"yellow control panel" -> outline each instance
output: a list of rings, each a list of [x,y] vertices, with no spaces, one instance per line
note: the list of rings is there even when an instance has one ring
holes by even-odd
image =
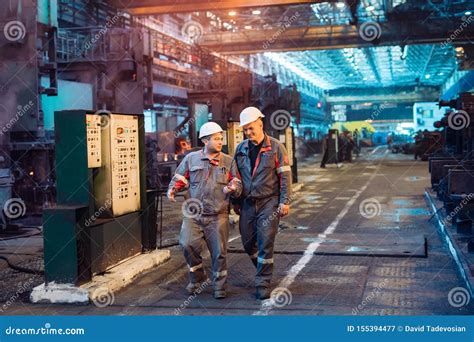
[[[108,213],[113,216],[117,216],[140,210],[140,180],[139,157],[138,124],[138,116],[132,115],[107,114],[109,120],[104,120],[105,124],[102,130],[102,155],[103,165],[100,169],[94,180],[94,192],[97,208],[104,208],[103,211]]]
[[[244,135],[242,127],[238,126],[241,124],[238,122],[228,122],[227,125],[227,138],[228,154],[232,156],[233,156],[238,145],[240,143],[244,140]]]
[[[101,159],[102,161],[101,152],[101,137],[100,116],[93,114],[86,114],[86,126],[87,152],[88,168],[97,168],[101,166]]]
[[[291,127],[287,127],[285,130],[285,138],[286,142],[285,146],[287,150],[289,161],[290,166],[293,166],[293,132]]]

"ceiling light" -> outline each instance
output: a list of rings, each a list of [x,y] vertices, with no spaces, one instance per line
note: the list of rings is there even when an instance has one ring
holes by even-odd
[[[439,72],[438,74],[439,76],[443,76],[444,74],[444,72]]]
[[[376,8],[372,5],[369,5],[366,9],[366,11],[372,11]]]
[[[426,76],[425,74],[425,78],[428,79],[431,77],[428,73]]]
[[[336,3],[336,6],[339,8],[344,8],[345,7],[345,3],[343,2],[340,2]]]
[[[235,16],[237,14],[236,11],[229,11],[228,14],[230,16]]]
[[[260,15],[261,13],[261,11],[259,10],[253,10],[252,13],[254,15]]]
[[[467,15],[471,15],[472,13],[472,11],[467,11],[463,14]]]
[[[247,30],[253,29],[252,28],[252,26],[248,25],[247,25],[243,27]]]

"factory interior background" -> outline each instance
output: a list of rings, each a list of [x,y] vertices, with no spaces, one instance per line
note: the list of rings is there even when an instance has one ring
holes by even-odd
[[[165,0],[1,0],[0,9],[0,315],[470,315],[474,314],[474,232],[472,228],[474,185],[474,1],[464,0],[356,0],[352,1],[264,0],[215,1]],[[185,291],[189,270],[179,244],[183,216],[195,218],[203,208],[181,193],[173,203],[166,198],[169,184],[184,156],[204,148],[198,132],[210,120],[223,128],[223,152],[233,157],[239,144],[246,139],[238,117],[246,106],[260,109],[266,135],[279,141],[287,151],[292,183],[289,215],[280,219],[274,249],[274,266],[270,299],[256,300],[254,284],[255,268],[243,247],[239,231],[239,215],[231,208],[227,258],[227,299],[215,300],[210,283],[190,294]],[[209,251],[203,249],[204,268],[211,273]]]

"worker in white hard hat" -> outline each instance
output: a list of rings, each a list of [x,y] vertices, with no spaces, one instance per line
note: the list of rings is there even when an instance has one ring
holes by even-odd
[[[289,214],[292,181],[291,170],[287,152],[283,144],[266,134],[263,129],[263,115],[257,107],[247,107],[240,114],[240,124],[247,138],[237,146],[234,158],[237,164],[243,187],[242,193],[234,209],[240,216],[239,225],[243,247],[257,269],[255,281],[257,299],[268,299],[271,293],[270,287],[273,270],[273,259],[274,243],[279,224],[279,218]]]
[[[239,196],[243,187],[235,163],[231,157],[221,152],[223,143],[223,130],[216,122],[208,122],[200,128],[199,137],[205,146],[202,150],[191,152],[184,158],[178,167],[169,185],[167,196],[171,201],[175,202],[175,194],[188,189],[190,198],[183,203],[183,220],[179,239],[189,270],[190,282],[185,289],[191,294],[197,291],[207,280],[203,265],[201,254],[203,244],[206,243],[211,255],[211,261],[212,279],[215,299],[219,299],[227,297],[226,289],[227,269],[226,259],[229,224],[230,198]]]

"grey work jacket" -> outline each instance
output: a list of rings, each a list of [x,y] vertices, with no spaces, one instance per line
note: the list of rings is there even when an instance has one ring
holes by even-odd
[[[242,198],[260,199],[272,196],[279,196],[279,204],[289,204],[291,196],[292,184],[292,180],[291,169],[286,149],[282,143],[276,139],[265,134],[264,141],[257,157],[254,169],[251,171],[251,163],[249,155],[249,145],[250,141],[246,139],[237,146],[234,158],[237,164],[238,169],[243,185]]]
[[[203,150],[188,153],[178,167],[169,185],[169,189],[172,189],[177,192],[188,190],[191,198],[198,199],[202,205],[202,215],[214,215],[228,213],[231,194],[224,194],[223,190],[225,186],[229,185],[231,181],[235,184],[237,190],[231,195],[237,197],[241,195],[242,187],[234,160],[228,155],[221,153],[216,159],[209,160]]]

